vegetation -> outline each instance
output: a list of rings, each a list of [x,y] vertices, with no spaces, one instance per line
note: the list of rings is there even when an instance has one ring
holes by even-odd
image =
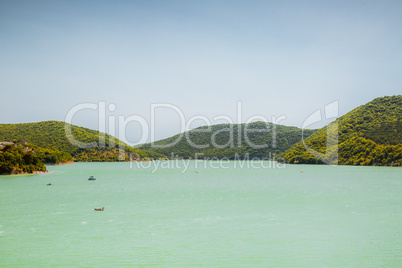
[[[347,165],[369,165],[402,166],[402,95],[389,97],[378,98],[353,110],[320,130],[305,130],[303,134],[305,139],[302,143],[302,129],[262,122],[255,122],[247,124],[223,124],[201,127],[158,141],[134,148],[111,136],[91,129],[70,125],[71,133],[66,135],[64,122],[52,121],[22,124],[0,124],[0,141],[15,141],[24,140],[28,142],[25,149],[19,147],[3,149],[1,162],[3,172],[28,172],[25,170],[41,170],[41,162],[54,164],[71,161],[121,161],[168,157],[183,158],[226,158],[230,159],[241,158],[270,158],[280,155],[289,163],[305,163],[316,164],[332,162],[336,157],[337,163]],[[77,146],[84,142],[87,146]]]
[[[254,122],[247,124],[222,124],[200,127],[187,132],[182,133],[169,138],[157,141],[153,144],[149,143],[141,146],[139,148],[160,153],[160,154],[182,158],[220,158],[234,159],[237,157],[243,159],[247,156],[251,158],[270,158],[289,149],[294,144],[300,141],[302,136],[302,130],[296,127],[291,127],[262,122]],[[303,133],[305,137],[311,135],[316,130],[307,130]],[[168,146],[176,141],[178,141],[175,145]]]
[[[0,149],[0,175],[7,174],[15,174],[32,173],[40,171],[45,173],[46,168],[40,158],[32,151],[21,146],[10,145],[6,145]]]
[[[73,158],[69,153],[56,150],[46,149],[30,144],[26,144],[25,146],[33,150],[38,158],[45,164],[52,164],[56,165],[68,163],[73,161]]]
[[[338,124],[338,143],[334,145],[338,147],[338,163],[344,165],[371,165],[394,166],[402,166],[402,95],[397,96],[377,98],[370,102],[357,108],[343,116],[339,118],[328,126],[321,129],[306,139],[305,144],[318,152],[324,153],[328,150],[334,150],[334,148],[326,148],[327,138],[332,136],[327,134],[327,130],[333,128]],[[288,163],[323,163],[323,159],[319,159],[308,152],[303,144],[299,143],[283,155]]]
[[[33,145],[44,149],[38,150],[38,154],[43,156],[46,163],[50,158],[63,159],[68,158],[67,153],[73,157],[75,161],[113,161],[135,159],[160,158],[164,156],[154,152],[149,152],[134,148],[126,144],[110,135],[102,133],[98,131],[71,125],[71,134],[66,136],[65,126],[66,122],[52,121],[44,121],[46,122],[15,124],[0,124],[0,141],[5,141],[24,140]],[[87,148],[78,148],[78,142],[85,143]],[[119,150],[120,144],[123,150]],[[99,140],[103,141],[101,145]],[[74,141],[70,142],[69,138]]]

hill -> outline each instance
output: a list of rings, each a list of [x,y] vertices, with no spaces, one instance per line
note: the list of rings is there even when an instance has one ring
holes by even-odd
[[[81,148],[70,142],[65,132],[65,122],[53,121],[43,121],[45,122],[14,124],[0,124],[0,141],[19,141],[23,140],[33,145],[49,150],[64,152],[68,153],[73,156],[75,161],[110,161],[129,160],[130,153],[134,155],[134,158],[158,158],[163,156],[154,152],[150,152],[134,148],[126,144],[110,135],[102,133],[98,131],[82,127],[71,125],[72,136],[76,141],[93,145],[88,148]],[[99,146],[99,136],[104,137],[104,146]],[[119,147],[120,143],[125,150],[125,154],[120,154]]]
[[[0,175],[19,174],[23,174],[27,173],[29,174],[37,172],[46,172],[46,168],[40,158],[31,150],[29,150],[20,145],[16,146],[14,144],[10,145],[1,146],[0,151]]]
[[[345,165],[372,165],[395,166],[402,166],[402,95],[377,98],[372,101],[353,110],[327,126],[319,130],[304,141],[306,145],[316,151],[322,153],[329,152],[336,149],[335,146],[332,148],[326,148],[327,138],[327,130],[335,129],[336,123],[338,126],[338,141],[337,145],[338,153],[338,164]],[[327,162],[329,159],[321,159],[312,155],[301,142],[285,153],[284,157],[288,163],[320,163]]]
[[[262,122],[254,122],[247,124],[220,124],[209,126],[203,126],[153,143],[144,144],[138,148],[160,153],[169,156],[173,155],[180,158],[220,158],[234,159],[237,157],[243,159],[247,156],[251,158],[271,158],[277,154],[282,153],[289,149],[293,145],[301,140],[302,130],[296,127],[291,127]],[[315,130],[305,130],[304,136],[308,136],[315,132]],[[179,141],[172,145],[175,141]]]

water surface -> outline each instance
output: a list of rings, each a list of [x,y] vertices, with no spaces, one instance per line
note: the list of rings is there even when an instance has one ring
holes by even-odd
[[[326,267],[342,266],[349,267],[402,267],[402,168],[301,165],[276,166],[267,162],[264,168],[231,162],[222,166],[192,161],[185,172],[183,163],[168,161],[154,173],[154,164],[140,167],[129,163],[80,163],[62,166],[49,166],[50,174],[15,176],[0,176],[0,266],[91,266],[104,267],[137,265],[242,267],[247,266]],[[88,175],[95,175],[97,181],[87,181]],[[106,207],[103,212],[95,212],[94,207]]]

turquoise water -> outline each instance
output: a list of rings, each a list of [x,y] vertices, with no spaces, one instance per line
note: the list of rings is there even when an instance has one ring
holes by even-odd
[[[186,171],[182,162],[168,161],[143,164],[142,168],[132,163],[79,163],[61,166],[49,166],[50,174],[15,176],[0,176],[0,266],[11,267],[29,266],[40,267],[61,266],[100,267],[152,265],[163,266],[199,266],[232,267],[254,266],[313,267],[402,267],[402,169],[398,168],[303,165],[274,166],[272,162],[266,162],[263,169],[260,164],[240,167],[238,162],[230,162],[222,166],[215,162],[190,162]],[[95,175],[97,181],[87,181],[88,175]],[[94,207],[106,207],[103,212],[95,212]],[[156,163],[165,165],[154,172]]]

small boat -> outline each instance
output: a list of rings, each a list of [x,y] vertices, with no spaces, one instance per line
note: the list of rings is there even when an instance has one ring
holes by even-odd
[[[88,181],[95,180],[97,179],[93,176],[91,176],[87,179],[90,180]]]
[[[94,208],[95,211],[103,211],[104,209],[104,207],[100,208]]]
[[[51,186],[52,184],[51,183],[47,183],[47,186]]]

